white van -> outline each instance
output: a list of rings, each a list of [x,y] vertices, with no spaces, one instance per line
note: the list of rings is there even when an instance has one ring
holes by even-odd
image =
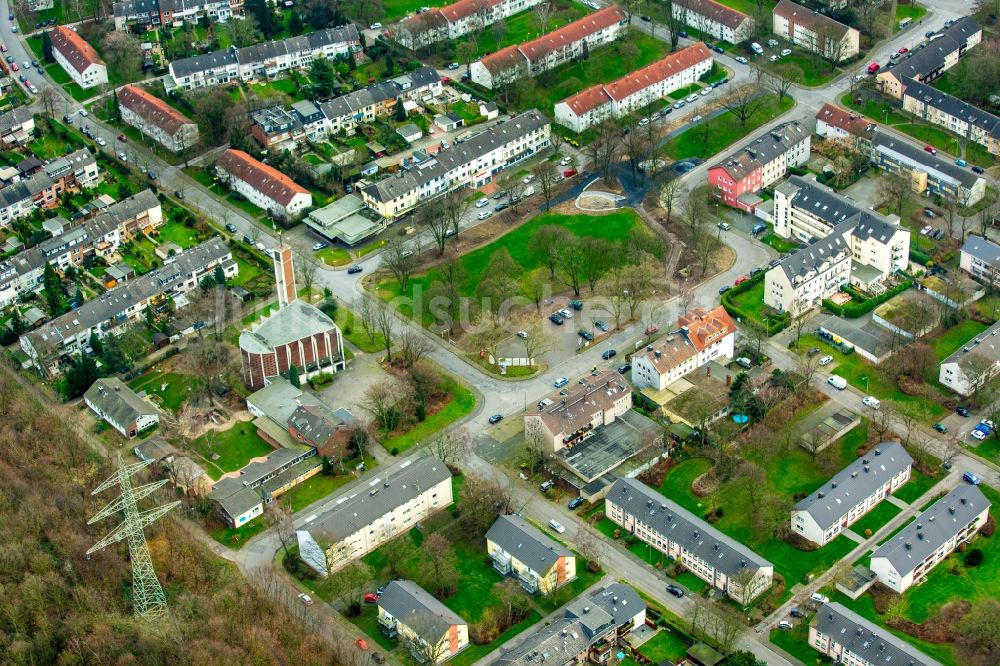
[[[751,45],[751,49],[755,54],[760,55],[764,55],[764,49],[759,43],[753,42]]]
[[[876,398],[872,396],[865,396],[862,401],[865,406],[869,407],[874,410],[878,410],[880,406],[880,401]]]
[[[833,375],[828,379],[828,383],[839,390],[844,390],[847,386],[846,380],[842,377]]]

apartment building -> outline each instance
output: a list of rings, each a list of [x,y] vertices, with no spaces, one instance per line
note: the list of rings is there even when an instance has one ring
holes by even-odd
[[[122,32],[131,30],[135,25],[137,29],[152,29],[160,26],[161,22],[160,17],[158,0],[116,0],[112,6],[115,30]]]
[[[797,121],[790,121],[776,126],[709,169],[707,173],[709,185],[720,199],[728,206],[752,213],[763,200],[756,194],[785,176],[789,168],[807,163],[810,157],[811,133]]]
[[[342,27],[316,31],[308,34],[241,48],[232,47],[228,49],[174,61],[169,66],[170,76],[163,81],[168,88],[178,87],[188,90],[227,84],[240,81],[249,82],[277,76],[289,70],[308,66],[314,58],[323,57],[331,60],[342,54],[349,54],[360,49],[360,38],[356,28],[352,23]]]
[[[84,403],[99,417],[128,439],[135,437],[141,432],[158,424],[160,412],[151,402],[143,399],[116,376],[97,379],[84,394]]]
[[[961,249],[960,260],[960,268],[978,280],[988,283],[997,284],[1000,280],[1000,246],[986,238],[973,234],[969,234]]]
[[[836,20],[831,17],[788,0],[780,0],[773,12],[773,33],[792,42],[802,48],[819,54],[825,58],[839,63],[857,56],[860,49],[860,35],[859,31]]]
[[[646,625],[646,604],[635,589],[623,583],[615,582],[608,584],[588,595],[581,595],[566,606],[563,616],[552,620],[529,635],[514,648],[506,648],[493,663],[497,666],[532,666],[551,660],[564,666],[572,664],[606,664],[620,641],[627,640],[630,632]]]
[[[940,662],[932,659],[892,633],[872,623],[836,602],[822,604],[809,628],[809,645],[835,662],[853,666],[879,666],[887,664],[897,664],[909,666],[943,666]]]
[[[195,123],[162,100],[139,86],[130,84],[120,87],[116,93],[122,120],[128,124],[136,128],[170,151],[177,153],[194,146],[199,142],[199,128]]]
[[[987,520],[991,503],[977,486],[964,484],[958,486],[945,496],[938,500],[894,536],[877,548],[871,555],[870,569],[878,576],[879,582],[900,594],[915,584],[922,582],[933,568],[964,543],[975,538],[979,529]]]
[[[22,105],[0,114],[0,144],[5,146],[22,145],[33,139],[35,124],[33,114],[29,107]]]
[[[548,537],[540,530],[517,515],[501,515],[486,533],[487,551],[495,569],[504,576],[511,575],[529,593],[547,595],[576,579],[576,558],[571,550]]]
[[[679,379],[710,362],[722,358],[731,359],[734,354],[736,327],[730,316],[721,305],[710,311],[698,308],[679,317],[677,332],[666,336],[632,355],[631,381],[637,389],[649,387],[656,391],[662,390]]]
[[[872,140],[877,127],[875,123],[860,115],[829,103],[825,103],[817,113],[815,134],[825,139],[845,142],[866,154],[870,153]]]
[[[261,162],[243,151],[228,148],[218,159],[215,164],[215,170],[222,182],[228,187],[271,215],[286,220],[293,220],[306,209],[312,205],[312,196],[309,191],[275,168]]]
[[[632,408],[632,395],[630,385],[613,369],[589,380],[587,384],[568,387],[561,392],[553,393],[533,408],[529,408],[525,413],[524,420],[526,437],[537,439],[545,449],[554,453],[566,448],[572,448],[596,433],[600,428],[613,422]]]
[[[981,333],[972,337],[961,347],[941,362],[939,369],[939,382],[962,396],[968,396],[1000,372],[1000,322]]]
[[[453,501],[451,474],[443,462],[432,456],[412,457],[388,468],[371,472],[339,494],[331,508],[303,526],[296,533],[302,559],[320,575],[324,577],[396,536],[404,534],[416,524],[434,513],[451,505]]]
[[[911,478],[913,460],[899,442],[882,442],[867,454],[855,460],[810,495],[797,503],[791,513],[791,527],[794,532],[820,546],[826,545],[897,490]]]
[[[113,16],[116,31],[127,31],[135,28],[150,29],[160,27],[169,28],[203,20],[214,23],[224,23],[234,15],[234,8],[230,0],[122,0],[113,3]],[[242,7],[238,7],[238,14],[242,14]]]
[[[951,132],[985,147],[992,155],[1000,155],[1000,117],[986,111],[911,78],[904,78],[903,83],[903,110],[908,112],[932,124],[945,128]]]
[[[939,37],[929,42],[893,67],[880,71],[876,77],[876,85],[884,93],[898,99],[902,98],[905,88],[905,79],[913,79],[921,83],[929,83],[940,77],[944,72],[958,64],[959,60],[970,49],[979,44],[982,39],[982,28],[972,17],[966,16],[959,19],[950,26],[937,32]]]
[[[548,147],[551,127],[548,118],[533,108],[483,131],[464,142],[439,151],[435,156],[361,188],[360,194],[366,205],[387,220],[395,220],[407,213],[419,204],[450,191],[467,186],[475,188],[490,182],[496,174],[533,156]]]
[[[89,89],[108,82],[106,65],[94,48],[73,30],[64,26],[58,26],[49,31],[52,47],[52,55],[55,60],[74,81],[84,89]]]
[[[418,662],[434,665],[447,661],[469,645],[468,623],[413,581],[405,580],[392,580],[378,599],[378,621],[381,631],[390,638],[397,638],[411,653]]]
[[[395,112],[397,100],[412,100],[418,102],[439,95],[442,90],[441,77],[433,67],[425,66],[410,72],[347,94],[322,103],[320,107],[324,117],[323,131],[327,136],[342,132],[352,136],[359,124],[372,122],[378,118],[390,115]]]
[[[986,180],[970,170],[959,166],[949,159],[943,159],[886,132],[874,131],[872,139],[871,161],[874,165],[889,173],[900,174],[908,180],[913,191],[931,197],[939,196],[963,206],[972,206],[986,195]]]
[[[32,156],[10,170],[11,174],[0,191],[0,228],[10,225],[13,220],[29,215],[38,208],[55,208],[59,203],[59,198],[65,191],[94,187],[99,183],[99,171],[94,155],[84,148],[44,163]]]
[[[70,312],[63,314],[37,329],[21,336],[20,345],[38,371],[44,374],[59,373],[59,358],[80,354],[87,349],[92,334],[102,339],[141,319],[147,306],[154,305],[168,298],[174,298],[198,286],[202,278],[221,266],[227,279],[238,275],[238,264],[233,260],[231,251],[221,238],[214,238],[170,258],[165,265],[142,276],[130,280],[124,285],[110,290]]]
[[[305,140],[305,131],[301,122],[291,109],[287,109],[280,106],[271,106],[254,111],[249,114],[251,122],[250,133],[265,150],[277,148],[292,150]]]
[[[822,300],[839,291],[841,285],[849,283],[866,292],[880,292],[882,281],[891,273],[905,269],[908,263],[910,232],[900,225],[897,217],[885,218],[816,183],[814,178],[793,176],[775,189],[774,222],[775,233],[809,245],[787,256],[765,275],[765,304],[784,312],[801,313],[819,305]]]
[[[696,83],[702,75],[710,71],[713,63],[712,54],[703,43],[696,43],[668,55],[662,59],[624,76],[610,84],[597,84],[555,104],[555,118],[556,122],[579,133],[608,117],[619,118],[638,110],[675,91]]]
[[[693,27],[701,33],[732,44],[738,44],[748,40],[753,36],[755,28],[755,20],[749,16],[713,0],[674,0],[672,6],[673,16],[685,25]]]
[[[773,577],[773,565],[755,553],[636,479],[624,478],[615,482],[605,499],[606,516],[627,532],[680,563],[697,576],[739,603],[748,603],[770,587]]]
[[[471,64],[470,71],[472,81],[489,89],[509,84],[526,76],[535,76],[577,58],[601,46],[614,42],[624,28],[626,20],[625,14],[616,6],[612,5],[599,10],[534,40],[506,47]]]
[[[440,8],[431,8],[426,11],[421,11],[391,27],[385,31],[386,35],[408,49],[417,49],[445,39],[457,39],[475,30],[481,30],[501,20],[527,10],[543,1],[541,0],[461,0]]]

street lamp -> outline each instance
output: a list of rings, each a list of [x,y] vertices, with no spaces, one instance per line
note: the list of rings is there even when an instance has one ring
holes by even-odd
[[[866,387],[865,390],[867,394],[869,390],[869,378],[868,376],[864,376],[859,379],[863,379],[865,382]]]

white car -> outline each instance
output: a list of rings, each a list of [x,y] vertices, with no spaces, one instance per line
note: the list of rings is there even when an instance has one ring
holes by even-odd
[[[790,55],[791,55],[792,51],[789,49],[783,49],[780,53],[781,58],[782,57],[786,57]]]
[[[772,48],[778,46],[779,42],[775,39],[772,38],[767,40],[767,45]]]
[[[517,336],[522,339],[527,339],[529,334],[525,331],[517,331]]]
[[[382,28],[383,27],[381,23],[377,22],[370,25],[370,29],[373,30],[377,30]]]
[[[921,229],[920,234],[922,236],[926,236],[932,231],[932,227],[929,225],[927,225]]]
[[[823,356],[819,361],[819,365],[822,366],[826,366],[833,362],[833,357],[828,355],[827,356]]]
[[[489,205],[489,201],[487,198],[483,198],[479,200],[478,200],[475,205],[476,208],[481,208],[485,207]]]
[[[327,244],[324,242],[317,242],[312,246],[312,250],[314,251],[318,251],[323,249],[327,247]]]
[[[738,56],[734,59],[738,62],[742,64],[748,64],[748,61],[749,62],[747,58],[743,56]]]
[[[710,94],[713,90],[712,86],[707,86],[707,87],[701,90],[699,94],[700,94],[700,96],[704,97]]]
[[[122,162],[127,161],[127,157],[125,153],[121,152],[118,153],[118,157]]]
[[[641,127],[645,127],[649,125],[651,121],[647,118],[643,118],[638,122],[638,126]]]
[[[778,55],[772,55],[770,56],[769,57],[769,61],[772,62],[778,62],[776,61],[780,58],[779,57]]]
[[[564,308],[557,311],[564,319],[569,319],[573,317],[573,312],[568,308]]]
[[[879,409],[880,405],[880,401],[876,398],[872,396],[865,396],[862,401],[864,405],[875,410]]]
[[[522,183],[524,184],[528,184],[532,182],[535,178],[536,177],[532,174],[528,174],[522,179]]]
[[[550,520],[548,524],[551,529],[560,534],[565,533],[566,529],[562,524],[555,520]]]
[[[980,430],[972,430],[971,434],[973,438],[982,441],[986,439],[987,435],[986,433]]]
[[[100,146],[105,146],[107,142],[106,141],[103,137],[99,137],[96,139],[96,143]]]
[[[688,103],[692,103],[698,100],[698,95],[694,94],[688,96],[685,100]]]
[[[560,162],[561,167],[562,166],[567,166],[571,164],[572,160],[570,157],[564,157]]]
[[[78,112],[78,114],[82,117],[88,117],[88,113],[85,109],[81,108]]]
[[[819,593],[813,593],[810,598],[813,601],[820,604],[826,604],[830,601],[828,597]]]
[[[308,606],[313,604],[314,602],[311,597],[307,594],[303,593],[298,593],[298,597],[303,604]]]
[[[478,214],[477,217],[479,221],[485,220],[491,217],[492,215],[492,211],[483,211]]]
[[[691,118],[691,123],[696,123],[702,120],[704,118],[699,113]]]

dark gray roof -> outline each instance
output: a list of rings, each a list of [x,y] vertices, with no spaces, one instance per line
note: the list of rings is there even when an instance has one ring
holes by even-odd
[[[262,64],[268,60],[289,54],[322,49],[329,45],[344,43],[356,42],[360,39],[357,29],[352,23],[341,27],[319,30],[308,34],[277,41],[272,41],[241,48],[236,51],[236,58],[240,65],[247,66]]]
[[[304,527],[317,541],[337,542],[376,520],[395,508],[410,501],[452,475],[442,461],[432,456],[407,459],[388,469],[380,469],[338,496],[335,506]]]
[[[973,187],[980,178],[977,174],[958,166],[951,161],[943,159],[905,141],[896,138],[886,132],[876,131],[872,139],[873,149],[885,153],[905,164],[918,167],[925,171],[937,173],[932,176],[941,179],[950,180],[967,188]]]
[[[901,471],[912,465],[913,459],[898,442],[883,442],[868,454],[855,460],[810,495],[796,504],[796,510],[807,512],[824,531],[844,516],[855,506],[869,497]]]
[[[572,551],[552,539],[517,515],[504,515],[499,517],[486,534],[487,540],[492,541],[535,572],[544,575],[551,570],[560,557],[573,557]]]
[[[590,613],[596,608],[602,609],[611,619],[616,626],[620,626],[644,609],[645,605],[638,593],[631,586],[618,582],[614,582],[606,585],[592,594],[587,598],[580,597],[569,603],[566,608],[566,616],[581,618]]]
[[[243,485],[235,478],[224,478],[214,484],[211,491],[207,497],[208,500],[217,503],[221,509],[233,519],[240,515],[261,504],[263,500],[259,492]]]
[[[715,166],[721,166],[737,180],[741,179],[754,170],[770,162],[790,149],[801,141],[809,137],[809,133],[796,119],[776,126],[766,133],[750,142]]]
[[[404,91],[427,86],[440,82],[440,76],[434,68],[429,66],[424,66],[395,77],[389,80],[400,90]]]
[[[785,257],[780,261],[779,265],[772,270],[782,270],[788,278],[793,284],[796,277],[803,277],[812,271],[816,271],[825,262],[844,253],[850,253],[850,247],[846,237],[854,227],[854,219],[850,218],[834,227],[830,234],[824,238],[817,240]]]
[[[151,14],[158,14],[160,10],[160,4],[158,0],[120,0],[113,3],[113,12],[115,17],[127,18],[130,16],[135,16]]]
[[[1000,246],[993,242],[978,235],[970,234],[963,245],[961,251],[991,266],[995,266],[1000,267]]]
[[[334,331],[337,327],[331,318],[316,307],[300,299],[296,299],[282,308],[251,330],[243,332],[238,339],[240,348],[253,353],[270,353],[275,347],[313,335]]]
[[[122,381],[116,377],[100,378],[92,384],[85,394],[85,400],[89,403],[94,405],[117,425],[126,426],[142,416],[160,414],[155,406],[140,397]]]
[[[939,31],[943,36],[928,43],[921,49],[915,51],[913,57],[904,59],[888,72],[901,81],[905,78],[921,79],[942,69],[948,56],[965,45],[969,37],[977,32],[981,31],[981,26],[972,18],[967,16],[961,18],[949,27]]]
[[[424,66],[407,74],[354,91],[328,101],[321,105],[324,115],[330,119],[352,115],[367,107],[404,94],[409,90],[434,84],[439,81],[440,77],[432,67]]]
[[[787,181],[779,186],[785,192],[793,192],[792,196],[795,208],[807,211],[830,225],[835,226],[858,213],[861,209],[851,200],[836,193],[812,180],[797,175],[789,176]]]
[[[867,663],[883,666],[942,666],[939,662],[925,655],[912,646],[888,631],[877,626],[836,602],[832,602],[823,605],[816,614],[815,628]]]
[[[745,546],[737,542],[667,498],[635,479],[618,479],[606,497],[660,534],[679,544],[684,548],[728,576],[734,576],[746,568],[757,569],[774,566]]]
[[[967,340],[965,344],[940,363],[942,364],[957,363],[961,366],[968,358],[984,358],[994,361],[1000,361],[1000,322],[997,322],[981,333]]]
[[[409,580],[394,580],[387,585],[378,602],[379,607],[412,630],[422,639],[435,646],[451,625],[467,625],[467,622],[414,582]]]
[[[903,575],[907,574],[971,522],[985,509],[990,507],[991,503],[975,485],[962,484],[940,499],[872,553],[871,559],[886,558],[896,571]]]
[[[24,181],[18,181],[7,186],[0,190],[0,207],[8,207],[19,203],[27,199],[32,198],[32,194]]]
[[[315,405],[302,405],[296,408],[288,420],[288,426],[293,428],[306,440],[306,444],[317,447],[326,444],[335,433],[347,422],[323,404]]]
[[[260,109],[251,113],[250,116],[253,122],[261,127],[266,134],[270,134],[287,131],[301,127],[301,123],[297,116],[293,114],[291,110],[277,105]]]
[[[239,64],[235,49],[229,49],[172,61],[170,65],[172,76],[182,78],[196,73],[209,71]]]
[[[535,109],[531,109],[485,131],[460,144],[456,144],[438,153],[434,159],[418,167],[407,170],[399,176],[390,176],[364,188],[365,193],[379,201],[390,201],[414,189],[431,180],[442,176],[451,170],[468,163],[500,146],[514,141],[550,123],[549,119]]]
[[[905,87],[904,96],[910,96],[932,108],[939,110],[949,115],[960,119],[972,126],[980,128],[989,136],[1000,138],[1000,118],[984,110],[967,103],[958,98],[922,83],[912,78],[907,77],[902,80]]]
[[[0,134],[9,131],[15,127],[20,127],[34,116],[28,106],[19,106],[7,112],[0,113]]]
[[[855,226],[852,232],[852,236],[865,240],[870,238],[874,238],[882,243],[886,243],[900,230],[899,226],[892,223],[877,214],[867,210],[861,210],[859,214],[851,218],[855,222]]]

